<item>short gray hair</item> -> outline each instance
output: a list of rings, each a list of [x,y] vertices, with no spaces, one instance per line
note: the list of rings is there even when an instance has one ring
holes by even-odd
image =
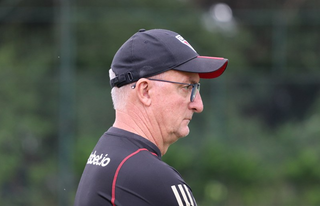
[[[128,94],[130,91],[131,85],[129,84],[130,85],[125,85],[119,88],[115,86],[111,89],[111,96],[113,104],[113,108],[116,110],[121,110],[125,108],[126,104],[128,101]],[[109,73],[110,80],[116,77],[116,76],[112,69],[111,70],[110,68]]]
[[[132,84],[125,85],[119,88],[117,87],[116,86],[111,89],[111,96],[113,104],[114,109],[117,110],[122,110],[125,108],[128,101],[129,92],[131,91],[131,86],[136,83],[132,83]],[[116,76],[112,69],[110,69],[109,72],[109,76],[110,80],[116,77]],[[164,73],[162,73],[151,77],[154,78],[161,78]]]

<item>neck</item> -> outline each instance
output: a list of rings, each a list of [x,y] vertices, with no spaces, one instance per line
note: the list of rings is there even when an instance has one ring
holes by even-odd
[[[146,117],[151,116],[149,115],[143,115],[142,116],[140,112],[134,112],[138,110],[130,110],[133,112],[125,112],[117,110],[116,111],[116,118],[114,123],[113,126],[139,135],[155,144],[159,149],[160,150],[162,155],[164,155],[169,147],[164,146],[163,138],[162,137],[161,133],[156,130],[153,129],[153,125],[151,120],[144,117]]]

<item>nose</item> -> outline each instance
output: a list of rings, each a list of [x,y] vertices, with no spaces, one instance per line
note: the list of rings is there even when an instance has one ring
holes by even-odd
[[[192,110],[197,113],[201,113],[203,110],[203,106],[204,108],[202,100],[200,93],[201,92],[198,92],[193,102],[190,102],[189,106],[191,110]]]

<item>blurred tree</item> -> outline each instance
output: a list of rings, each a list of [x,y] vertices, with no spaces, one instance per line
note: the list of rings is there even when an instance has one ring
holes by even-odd
[[[205,113],[194,116],[189,137],[171,146],[163,159],[179,170],[193,189],[199,205],[260,205],[319,205],[319,169],[317,165],[319,153],[319,86],[318,10],[303,10],[317,7],[318,1],[225,1],[233,9],[234,28],[228,31],[209,15],[209,7],[216,1],[154,1],[138,0],[106,1],[96,0],[90,1],[76,0],[73,6],[75,13],[72,20],[75,31],[76,103],[75,178],[77,182],[90,152],[101,134],[113,123],[114,113],[109,93],[108,71],[114,54],[124,41],[140,28],[167,28],[182,34],[202,55],[224,56],[230,59],[228,70],[221,79],[201,82],[201,92],[205,107]],[[0,1],[0,104],[3,108],[0,112],[0,158],[3,165],[0,169],[0,205],[57,205],[58,187],[57,183],[58,89],[58,66],[59,58],[55,19],[56,1],[29,0]]]
[[[36,205],[45,201],[49,201],[48,205],[51,205],[50,201],[54,200],[55,186],[55,176],[56,168],[54,163],[56,149],[53,145],[55,137],[55,113],[56,103],[53,101],[48,101],[56,98],[55,87],[55,78],[50,77],[53,67],[47,65],[52,65],[53,44],[49,45],[48,40],[53,37],[50,33],[40,29],[38,35],[33,35],[25,30],[18,26],[7,26],[5,30],[3,25],[1,30],[7,32],[1,33],[0,64],[0,77],[1,81],[0,94],[0,104],[2,108],[0,116],[1,127],[0,131],[0,156],[2,164],[0,171],[1,192],[0,200],[2,205],[25,205],[32,202]],[[22,32],[23,38],[20,37]],[[40,188],[48,188],[45,190]]]

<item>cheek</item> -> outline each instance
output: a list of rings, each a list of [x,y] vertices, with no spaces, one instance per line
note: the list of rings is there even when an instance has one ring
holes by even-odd
[[[172,106],[165,109],[165,111],[167,115],[168,120],[166,121],[170,121],[171,125],[172,126],[176,127],[185,122],[183,121],[187,116],[187,108],[184,102],[178,102],[170,105]]]
[[[157,103],[157,107],[155,108],[157,116],[159,117],[159,120],[164,127],[164,125],[167,127],[176,127],[176,122],[178,122],[182,117],[183,116],[181,110],[181,104],[174,103],[172,100],[168,99],[164,101],[160,101]]]
[[[188,98],[183,95],[178,92],[173,90],[174,89],[166,90],[165,88],[161,88],[163,89],[157,93],[155,99],[153,100],[154,102],[154,106],[155,112],[157,115],[157,117],[160,117],[162,123],[172,124],[171,126],[175,126],[173,124],[176,126],[177,123],[181,123],[182,119],[186,116],[188,108],[189,99]]]

